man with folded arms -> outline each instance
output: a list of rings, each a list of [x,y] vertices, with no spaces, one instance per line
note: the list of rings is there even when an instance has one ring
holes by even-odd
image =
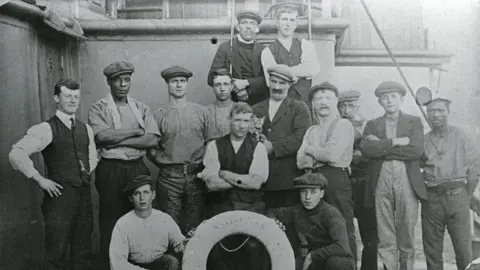
[[[470,201],[479,179],[479,153],[473,140],[461,129],[450,124],[448,120],[450,111],[450,100],[443,98],[435,98],[427,106],[427,116],[432,128],[425,136],[425,152],[422,159],[424,180],[428,191],[428,201],[422,202],[422,231],[424,251],[428,270],[443,269],[443,248],[445,227],[451,237],[456,259],[457,269],[464,269],[472,260],[470,209]]]

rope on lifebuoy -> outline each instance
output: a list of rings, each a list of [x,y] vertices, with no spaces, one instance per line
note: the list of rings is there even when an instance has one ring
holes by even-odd
[[[231,253],[237,251],[243,247],[247,242],[250,238],[250,237],[251,236],[247,237],[245,241],[241,244],[240,243],[239,247],[233,249],[229,249],[225,247],[221,241],[219,242],[222,248],[226,251]]]

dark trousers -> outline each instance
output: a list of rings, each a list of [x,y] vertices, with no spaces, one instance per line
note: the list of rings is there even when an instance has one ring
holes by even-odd
[[[299,191],[295,189],[291,190],[269,191],[265,191],[263,199],[267,210],[276,208],[293,206],[301,203],[300,198]],[[301,247],[307,244],[302,241],[297,232],[293,227],[289,226],[290,227],[286,227],[285,233],[289,241],[296,256],[301,256]]]
[[[74,187],[68,184],[62,184],[62,195],[52,198],[45,192],[42,208],[45,224],[45,257],[46,265],[45,269],[51,270],[64,269],[66,266],[67,247],[70,243],[71,259],[70,269],[90,269],[92,266],[91,262],[93,221],[93,211],[90,186]]]
[[[348,174],[348,170],[345,168],[340,168],[326,165],[319,168],[314,169],[314,172],[322,173],[328,181],[328,187],[325,193],[324,200],[338,209],[344,218],[346,222],[347,231],[349,239],[350,248],[355,261],[357,261],[356,256],[356,242],[354,224],[354,219],[352,193],[352,189]]]
[[[309,270],[354,270],[355,268],[355,263],[353,259],[348,257],[344,257],[334,256],[326,259],[322,261],[313,262],[308,269]],[[303,269],[304,257],[300,258],[297,258],[296,263],[296,270],[301,270]]]
[[[179,226],[183,234],[185,235],[192,229],[197,227],[205,218],[206,188],[202,180],[196,178],[196,171],[187,171],[176,165],[161,167],[159,172],[158,179],[156,186],[157,200],[157,207],[162,211],[170,215]]]
[[[451,194],[441,194],[429,189],[428,194],[428,201],[422,203],[422,210],[421,217],[422,221],[423,243],[424,251],[428,270],[443,270],[443,248],[445,229],[447,229],[451,238],[455,254],[457,267],[459,269],[464,269],[472,261],[471,226],[469,211],[469,197],[464,187],[450,190]]]
[[[354,216],[357,218],[360,236],[363,246],[361,261],[361,270],[378,270],[378,240],[375,208],[369,208],[364,206],[365,183],[364,181],[356,182],[357,178],[351,178],[352,188],[352,194],[354,205]]]
[[[129,262],[144,269],[151,270],[175,270],[180,269],[179,265],[180,265],[178,260],[175,256],[168,254],[164,254],[164,255],[156,260],[152,263],[146,264],[141,264],[133,262]]]
[[[207,270],[267,270],[271,269],[269,255],[262,243],[253,237],[248,238],[247,236],[241,235],[233,235],[225,238],[219,243],[215,244],[211,251],[207,260]]]
[[[131,210],[132,206],[124,192],[125,186],[137,176],[142,175],[150,175],[150,172],[144,163],[142,159],[139,159],[130,161],[105,159],[102,158],[96,169],[96,176],[95,183],[99,196],[99,218],[100,240],[100,257],[102,268],[109,269],[109,255],[108,255],[111,236],[114,226],[118,219]]]

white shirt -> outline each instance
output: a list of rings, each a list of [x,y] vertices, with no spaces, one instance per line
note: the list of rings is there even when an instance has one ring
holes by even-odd
[[[46,148],[52,141],[53,135],[50,125],[46,122],[43,122],[30,128],[22,139],[12,146],[12,149],[9,155],[9,159],[12,166],[15,170],[18,170],[24,174],[27,178],[31,178],[38,173],[30,157],[32,154],[40,152]],[[87,123],[86,125],[89,141],[88,151],[90,172],[94,170],[98,162],[97,153],[92,129]],[[75,116],[68,115],[58,110],[57,110],[55,115],[71,130],[71,118],[75,119]]]
[[[165,254],[169,247],[176,247],[183,242],[184,238],[178,226],[169,215],[153,208],[151,215],[147,218],[141,218],[137,216],[133,210],[123,216],[117,221],[113,230],[109,251],[110,264],[112,270],[139,270],[144,269],[130,263],[129,260],[136,263],[145,264],[151,263]]]
[[[283,101],[284,101],[284,99],[277,101],[278,100],[269,99],[269,110],[268,108],[269,117],[270,121],[273,121],[274,117]]]
[[[318,57],[315,50],[313,43],[305,39],[301,39],[301,47],[302,53],[301,58],[301,62],[299,65],[290,67],[292,72],[294,76],[298,78],[302,78],[311,79],[316,76],[320,73],[320,65],[318,61]],[[270,49],[267,47],[263,49],[261,56],[261,60],[264,71],[265,77],[266,82],[269,87],[270,84],[269,77],[268,68],[277,64],[273,55]],[[282,45],[286,46],[279,40]],[[286,51],[290,51],[289,47]]]

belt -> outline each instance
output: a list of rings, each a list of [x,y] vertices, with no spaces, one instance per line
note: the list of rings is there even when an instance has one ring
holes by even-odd
[[[317,173],[317,172],[321,172],[323,167],[323,169],[328,168],[335,168],[340,170],[345,171],[348,173],[348,168],[344,167],[336,167],[329,165],[323,165],[325,166],[316,167],[312,169],[312,172]]]
[[[448,195],[448,196],[457,194],[461,193],[466,190],[465,188],[465,184],[462,185],[464,186],[459,187],[455,187],[447,188],[442,186],[428,187],[427,188],[428,191],[431,192],[435,193],[439,195]]]
[[[194,175],[200,172],[204,169],[204,165],[202,163],[199,163],[195,164],[165,164],[161,167],[164,168],[170,168],[181,171],[186,175]]]

